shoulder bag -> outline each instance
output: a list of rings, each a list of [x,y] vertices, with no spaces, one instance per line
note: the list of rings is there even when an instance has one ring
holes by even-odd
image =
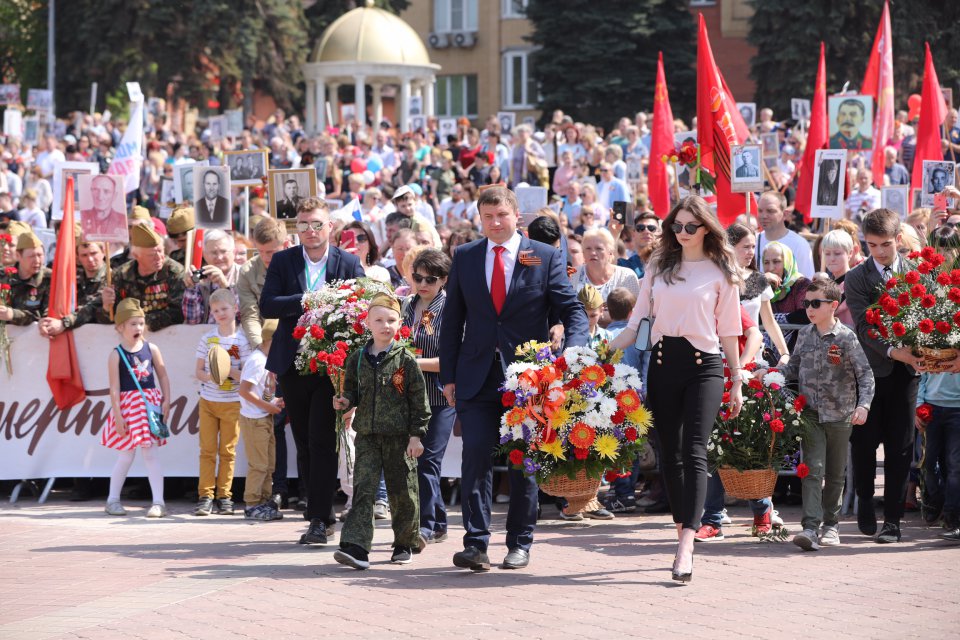
[[[118,345],[117,350],[137,388],[140,394],[146,408],[149,428],[151,435],[159,439],[165,439],[170,437],[170,432],[169,428],[164,422],[164,418],[160,407],[149,403],[137,378],[123,350]]]

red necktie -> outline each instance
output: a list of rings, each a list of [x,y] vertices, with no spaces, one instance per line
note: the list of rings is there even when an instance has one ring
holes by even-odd
[[[497,245],[494,249],[495,254],[490,288],[490,292],[494,307],[498,315],[500,314],[506,297],[505,276],[505,271],[502,257],[505,247]]]

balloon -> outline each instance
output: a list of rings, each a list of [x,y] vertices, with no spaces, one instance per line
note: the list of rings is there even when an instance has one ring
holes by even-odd
[[[911,94],[908,100],[909,110],[908,121],[912,121],[919,117],[922,99],[920,94]]]
[[[366,162],[361,158],[356,158],[351,161],[350,168],[352,173],[363,173],[366,169]]]
[[[375,176],[373,172],[369,170],[365,170],[362,174],[364,180],[364,184],[367,186],[371,185],[375,180]]]
[[[366,163],[366,169],[374,173],[380,171],[383,167],[383,163],[382,159],[378,156],[373,155],[369,158]]]

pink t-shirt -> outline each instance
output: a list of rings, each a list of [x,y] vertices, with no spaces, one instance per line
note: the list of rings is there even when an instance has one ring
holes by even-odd
[[[742,336],[741,319],[738,288],[727,281],[720,269],[710,259],[697,262],[682,262],[678,274],[683,280],[678,279],[671,285],[667,285],[662,278],[652,278],[656,268],[653,264],[641,283],[641,289],[628,325],[632,330],[638,327],[641,319],[649,315],[650,286],[653,280],[653,314],[655,318],[652,328],[652,340],[656,343],[662,336],[686,338],[696,349],[708,353],[720,354],[719,336]]]

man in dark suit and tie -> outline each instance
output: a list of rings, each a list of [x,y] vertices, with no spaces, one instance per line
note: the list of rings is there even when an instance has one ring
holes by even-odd
[[[301,496],[308,497],[305,518],[310,521],[309,529],[300,539],[300,544],[326,544],[328,535],[327,528],[334,524],[333,501],[337,480],[338,458],[333,404],[334,388],[327,375],[300,375],[294,364],[299,344],[293,337],[293,331],[303,311],[301,302],[305,292],[317,290],[327,281],[351,279],[364,276],[364,272],[358,258],[328,244],[331,227],[328,205],[320,198],[310,197],[301,201],[297,215],[297,230],[301,244],[274,254],[267,271],[260,300],[262,317],[279,319],[267,362],[267,369],[276,374],[284,397],[296,444]]]
[[[197,225],[203,228],[230,228],[228,199],[219,195],[221,186],[221,178],[219,172],[212,170],[208,170],[203,173],[202,184],[203,195],[194,204]]]
[[[462,491],[465,549],[454,556],[455,566],[485,572],[491,566],[486,552],[489,545],[492,495],[492,457],[498,442],[500,420],[503,410],[499,388],[503,382],[505,369],[514,360],[516,347],[530,340],[549,342],[549,327],[557,321],[564,325],[567,346],[585,346],[589,334],[586,315],[570,283],[560,252],[552,247],[528,239],[517,233],[518,203],[514,193],[500,186],[484,189],[477,203],[485,238],[457,248],[447,284],[447,299],[440,336],[440,378],[448,404],[455,406],[461,422],[463,442]],[[513,469],[508,472],[511,486],[506,540],[509,551],[502,566],[511,570],[528,565],[537,513],[537,486],[534,478]]]

